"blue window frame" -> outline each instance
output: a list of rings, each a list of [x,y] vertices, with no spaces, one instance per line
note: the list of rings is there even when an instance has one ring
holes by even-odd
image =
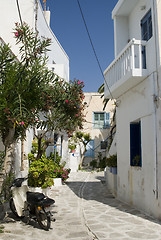
[[[87,144],[86,148],[87,150],[85,153],[85,157],[90,157],[94,158],[95,155],[94,150],[95,146],[95,142],[96,141],[92,140]]]
[[[110,113],[108,112],[109,113],[103,112],[94,112],[93,115],[93,128],[98,129],[102,129],[111,127],[110,126]]]
[[[141,26],[142,40],[148,41],[152,36],[153,32],[152,34],[152,20],[151,11],[150,9],[146,15],[145,15],[141,21]]]
[[[141,30],[142,40],[148,41],[151,38],[153,33],[152,32],[152,20],[151,11],[150,9],[146,15],[145,15],[141,21]],[[144,45],[142,48],[142,61],[143,69],[146,69],[146,48]]]
[[[130,124],[130,165],[133,166],[140,166],[141,168],[142,164],[141,149],[141,122],[139,121],[140,122],[135,122]]]

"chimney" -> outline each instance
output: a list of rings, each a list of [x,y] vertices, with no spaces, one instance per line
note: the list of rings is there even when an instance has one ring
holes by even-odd
[[[44,15],[47,22],[48,26],[50,26],[50,13],[49,6],[47,10],[45,8],[44,13]]]

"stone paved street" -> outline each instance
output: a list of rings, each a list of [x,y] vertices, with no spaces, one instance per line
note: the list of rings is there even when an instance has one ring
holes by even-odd
[[[13,217],[13,216],[9,211],[9,215],[3,224],[5,228],[5,233],[0,234],[0,240],[36,240],[40,239],[47,240],[104,240],[111,240],[109,239],[117,240],[142,239],[146,240],[148,239],[161,240],[161,224],[137,210],[117,200],[106,190],[105,183],[102,181],[104,173],[103,172],[93,173],[81,171],[77,173],[72,173],[70,178],[64,186],[56,187],[52,191],[51,197],[55,199],[54,217],[56,218],[56,222],[52,222],[50,231],[41,230],[36,223],[27,224]]]

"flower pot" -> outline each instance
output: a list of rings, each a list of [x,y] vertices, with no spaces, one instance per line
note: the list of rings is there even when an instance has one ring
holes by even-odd
[[[29,187],[29,191],[33,192],[37,192],[42,193],[42,188],[40,187]]]
[[[54,187],[62,186],[62,179],[60,178],[53,178],[54,184],[55,185],[51,186],[51,189],[54,189]]]
[[[112,172],[113,174],[117,174],[117,167],[112,167]]]
[[[29,191],[33,192],[37,192],[42,193],[46,196],[49,196],[50,194],[50,188],[48,187],[43,189],[40,187],[29,187]]]

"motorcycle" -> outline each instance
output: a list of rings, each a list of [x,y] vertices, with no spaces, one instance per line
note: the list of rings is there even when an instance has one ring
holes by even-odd
[[[46,196],[42,193],[29,191],[29,187],[28,187],[26,182],[28,178],[18,178],[13,181],[13,182],[11,186],[12,196],[9,202],[10,208],[14,214],[16,216],[20,218],[26,217],[29,219],[33,219],[38,222],[39,226],[46,231],[50,229],[51,223],[51,215],[52,217],[51,211],[53,206],[55,202],[54,200]]]

